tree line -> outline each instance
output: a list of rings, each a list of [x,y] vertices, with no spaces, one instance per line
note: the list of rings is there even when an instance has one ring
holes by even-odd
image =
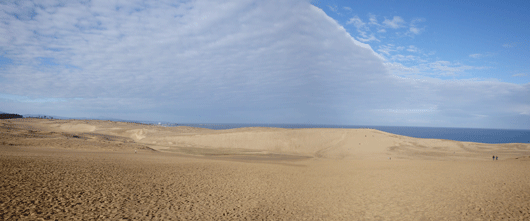
[[[0,119],[8,119],[19,118],[23,118],[23,116],[18,114],[1,113],[0,113]]]

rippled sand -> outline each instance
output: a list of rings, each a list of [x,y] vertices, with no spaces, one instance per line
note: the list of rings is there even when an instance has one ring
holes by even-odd
[[[220,220],[260,219],[281,220],[468,220],[530,219],[530,152],[527,144],[494,145],[415,139],[369,130],[332,130],[328,131],[259,129],[251,128],[220,132],[193,128],[164,128],[145,125],[94,121],[2,120],[0,124],[0,216],[3,220],[20,219],[95,219]],[[252,144],[257,140],[266,143],[258,147],[242,148],[242,143]],[[328,137],[315,145],[314,136]],[[492,152],[502,157],[497,161],[490,160]],[[224,146],[235,142],[235,148]]]

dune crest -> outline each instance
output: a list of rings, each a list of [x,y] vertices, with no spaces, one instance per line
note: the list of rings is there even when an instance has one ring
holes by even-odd
[[[60,129],[64,131],[71,132],[92,132],[96,130],[96,126],[93,126],[93,125],[78,123],[80,124],[70,123],[60,124]]]
[[[102,143],[109,142],[119,146],[121,142],[131,142],[161,151],[195,155],[222,155],[277,154],[292,155],[304,157],[340,159],[421,159],[454,160],[474,159],[487,160],[493,155],[500,155],[502,159],[513,158],[530,155],[530,144],[489,144],[436,139],[424,139],[402,136],[371,129],[332,129],[320,128],[298,129],[270,128],[257,127],[220,130],[186,127],[166,127],[142,124],[93,120],[88,121],[70,120],[22,119],[9,121],[14,125],[23,128],[32,128],[36,130],[50,131],[54,133],[68,133],[72,136],[86,137],[88,141],[104,138]]]

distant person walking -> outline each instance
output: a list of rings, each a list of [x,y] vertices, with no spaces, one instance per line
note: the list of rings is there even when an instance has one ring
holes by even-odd
[[[493,155],[492,159],[495,160],[495,156]]]
[[[496,155],[495,160],[498,160],[498,156],[497,157]]]

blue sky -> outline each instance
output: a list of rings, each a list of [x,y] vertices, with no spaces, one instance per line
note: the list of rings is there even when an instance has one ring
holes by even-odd
[[[199,1],[5,1],[0,3],[0,111],[24,114],[40,114],[70,117],[97,117],[194,123],[291,123],[451,127],[530,129],[530,47],[529,43],[530,17],[526,12],[530,5],[525,1],[356,1],[259,1],[247,0]]]
[[[390,61],[395,61],[410,68],[416,68],[415,72],[407,73],[446,79],[465,79],[496,80],[519,84],[524,84],[530,81],[529,71],[530,33],[530,14],[526,13],[530,6],[530,2],[526,1],[382,1],[375,3],[371,1],[358,1],[353,4],[349,1],[318,1],[314,3],[321,8],[331,17],[338,21],[353,36],[366,43]],[[435,66],[429,66],[436,62],[443,62]],[[447,67],[454,67],[449,72]]]

